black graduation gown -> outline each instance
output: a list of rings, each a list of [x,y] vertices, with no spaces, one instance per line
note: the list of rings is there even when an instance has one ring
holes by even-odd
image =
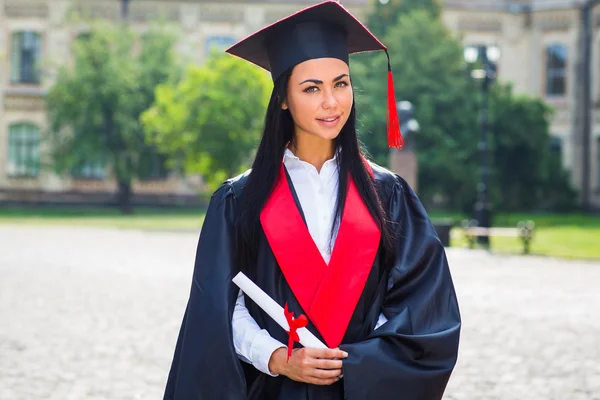
[[[239,360],[233,345],[231,322],[238,289],[230,280],[238,272],[233,264],[234,223],[236,200],[242,191],[247,174],[224,183],[212,196],[199,240],[190,296],[178,338],[164,398],[177,400],[222,399],[283,399],[287,400],[328,399],[368,400],[373,399],[428,400],[441,399],[457,358],[461,322],[455,293],[444,250],[422,205],[408,184],[401,178],[371,163],[378,191],[395,224],[397,255],[390,274],[386,273],[377,255],[339,347],[350,355],[343,362],[343,379],[329,386],[319,386],[295,382],[283,376],[272,377]],[[248,276],[282,306],[287,302],[296,316],[304,312],[283,275],[264,235],[258,249],[257,269]],[[288,334],[246,296],[246,305],[256,322],[282,343],[287,343]],[[381,312],[389,320],[375,331],[374,327]],[[320,334],[310,322],[307,328],[323,341]]]

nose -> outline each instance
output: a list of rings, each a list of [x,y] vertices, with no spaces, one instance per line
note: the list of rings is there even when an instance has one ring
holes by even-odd
[[[325,109],[335,108],[338,102],[337,101],[332,90],[325,90],[323,91],[324,95],[322,107]]]

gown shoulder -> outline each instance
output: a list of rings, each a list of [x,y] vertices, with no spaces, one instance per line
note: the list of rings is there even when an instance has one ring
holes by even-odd
[[[232,201],[236,202],[242,194],[244,186],[245,186],[250,170],[244,172],[244,173],[226,180],[213,192],[210,199],[211,205],[215,205],[218,206],[223,203],[227,201]]]
[[[368,160],[369,165],[374,173],[374,177],[378,190],[383,197],[382,201],[386,202],[390,200],[392,196],[397,196],[401,194],[415,196],[414,192],[410,186],[404,178],[388,169]]]

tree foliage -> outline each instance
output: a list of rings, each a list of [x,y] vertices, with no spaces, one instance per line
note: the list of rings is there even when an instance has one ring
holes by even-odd
[[[378,7],[368,21],[369,25],[384,17],[397,23],[387,25],[383,28],[375,23],[374,28],[386,32],[382,38],[390,53],[397,100],[407,100],[413,103],[420,130],[416,135],[419,166],[418,175],[421,199],[430,204],[434,198],[443,199],[447,208],[471,212],[477,196],[476,188],[480,178],[480,153],[478,149],[481,133],[480,117],[481,107],[481,82],[471,79],[463,58],[463,46],[443,24],[434,2],[390,2],[379,9],[394,5],[395,16],[380,13]],[[549,130],[550,110],[541,100],[523,96],[514,96],[510,87],[496,82],[489,99],[490,119],[488,141],[491,146],[492,196],[497,208],[510,210],[543,208],[562,209],[570,207],[574,193],[562,168],[559,153],[551,151]],[[360,137],[372,157],[385,166],[389,163],[389,152],[385,135],[386,107],[386,55],[356,55],[352,60],[352,77],[357,97]]]
[[[154,87],[177,76],[173,47],[175,36],[162,28],[156,27],[151,29],[142,36],[125,26],[93,23],[90,32],[82,36],[74,42],[72,65],[61,68],[54,86],[50,89],[47,99],[47,108],[51,129],[49,142],[54,168],[61,173],[69,172],[84,165],[106,164],[119,184],[119,201],[124,212],[130,211],[131,184],[134,178],[144,179],[149,177],[156,168],[155,161],[159,158],[154,148],[146,144],[139,116],[154,101]]]
[[[172,162],[180,164],[187,173],[201,173],[209,185],[213,189],[228,177],[240,173],[250,165],[253,152],[261,135],[264,116],[272,85],[267,73],[243,61],[225,54],[213,53],[202,67],[194,66],[189,68],[183,80],[176,85],[170,84],[160,85],[157,89],[155,103],[142,117],[148,140],[168,156]]]
[[[547,209],[562,210],[575,207],[576,193],[570,185],[566,171],[562,168],[560,148],[553,148],[549,131],[551,110],[542,100],[523,96],[514,96],[509,85],[496,85],[493,95],[493,103],[490,116],[490,128],[493,139],[494,195],[498,208],[508,210],[531,209]]]
[[[473,200],[478,172],[473,166],[477,159],[477,97],[472,94],[477,91],[466,77],[461,45],[448,31],[440,19],[423,10],[418,10],[399,17],[398,24],[390,28],[384,40],[390,52],[397,99],[410,101],[415,106],[416,118],[420,122],[421,132],[417,133],[420,189],[423,199],[430,199],[439,194],[447,197],[449,203],[455,207],[466,199]],[[357,98],[360,122],[364,126],[361,130],[361,139],[374,159],[385,166],[390,161],[385,132],[386,110],[386,56],[360,55],[352,66],[353,80],[358,91]]]
[[[441,14],[442,9],[439,0],[389,0],[387,3],[380,0],[372,0],[371,9],[367,24],[372,32],[379,37],[385,36],[390,28],[396,25],[399,17],[410,13],[416,10],[422,10],[428,13],[434,18],[438,18]]]

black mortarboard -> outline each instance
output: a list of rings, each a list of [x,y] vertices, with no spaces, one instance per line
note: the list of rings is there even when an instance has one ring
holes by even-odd
[[[320,58],[337,58],[349,64],[349,54],[382,50],[388,55],[388,145],[399,149],[403,147],[403,141],[400,131],[395,98],[393,80],[387,49],[367,28],[337,1],[328,0],[302,10],[278,21],[254,33],[230,47],[226,52],[255,64],[271,72],[273,80],[277,79],[282,73],[300,63],[308,60]]]

